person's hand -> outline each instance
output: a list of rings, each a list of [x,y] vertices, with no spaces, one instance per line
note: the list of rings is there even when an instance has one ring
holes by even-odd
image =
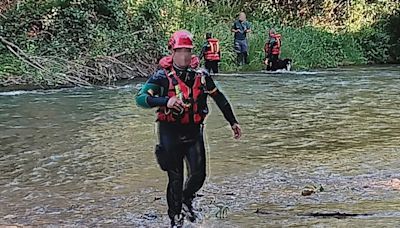
[[[167,107],[171,109],[174,109],[180,112],[184,109],[183,102],[175,96],[170,98],[169,99],[167,103]]]
[[[239,139],[240,138],[242,134],[241,129],[239,124],[235,123],[235,124],[231,126],[234,136],[235,139]]]

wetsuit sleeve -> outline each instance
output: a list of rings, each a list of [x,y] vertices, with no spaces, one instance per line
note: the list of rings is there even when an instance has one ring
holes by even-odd
[[[139,91],[136,97],[136,102],[139,107],[145,108],[149,108],[161,106],[166,106],[169,98],[165,95],[166,92],[168,88],[168,79],[164,76],[163,78],[163,72],[159,71],[152,75],[149,79],[142,87]]]
[[[206,79],[206,86],[209,94],[213,99],[223,114],[225,118],[229,123],[231,126],[238,122],[233,112],[231,105],[226,98],[224,94],[220,91],[218,89],[214,82],[210,76],[208,76],[204,79]]]

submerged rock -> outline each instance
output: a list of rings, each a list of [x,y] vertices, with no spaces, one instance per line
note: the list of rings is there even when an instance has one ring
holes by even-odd
[[[309,186],[305,186],[301,193],[302,196],[308,196],[314,193],[321,192],[325,191],[324,190],[324,189],[321,184],[318,187],[314,185],[307,185]]]

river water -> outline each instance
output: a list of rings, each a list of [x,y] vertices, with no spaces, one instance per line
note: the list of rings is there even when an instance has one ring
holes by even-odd
[[[194,204],[202,210],[203,220],[195,225],[187,223],[187,227],[226,227],[335,226],[383,226],[392,227],[400,225],[400,88],[400,66],[366,67],[335,69],[317,72],[298,72],[273,74],[257,73],[224,74],[215,78],[233,105],[245,135],[238,141],[234,140],[226,121],[211,100],[211,113],[206,124],[208,156],[208,177]],[[119,87],[57,90],[28,92],[24,91],[0,93],[0,224],[17,224],[44,227],[74,226],[79,227],[167,227],[165,188],[167,181],[166,174],[158,169],[153,153],[155,138],[154,110],[145,110],[135,107],[134,98],[138,84]],[[307,185],[323,185],[324,191],[306,196],[300,194]],[[222,218],[216,214],[222,206],[228,212]],[[342,219],[330,216],[335,213],[342,213]]]

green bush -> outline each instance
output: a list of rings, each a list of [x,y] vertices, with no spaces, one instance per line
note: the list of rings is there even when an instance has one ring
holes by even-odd
[[[250,64],[241,70],[262,70],[264,56],[263,49],[267,36],[267,30],[273,26],[283,35],[281,57],[294,59],[294,68],[302,69],[338,66],[342,65],[370,63],[382,63],[399,61],[400,51],[400,27],[399,2],[386,0],[372,2],[364,0],[357,1],[351,4],[333,4],[334,1],[317,1],[312,4],[304,1],[246,0],[237,1],[229,0],[213,1],[193,0],[188,1],[176,0],[25,0],[3,13],[6,18],[0,20],[0,34],[32,56],[54,56],[72,60],[79,60],[83,64],[89,63],[98,56],[109,56],[124,52],[124,60],[135,62],[137,57],[144,54],[154,59],[168,53],[166,49],[166,41],[171,33],[179,29],[186,29],[194,33],[196,47],[194,52],[199,53],[205,37],[205,32],[211,32],[221,41],[222,53],[221,69],[225,71],[239,70],[235,65],[235,54],[233,50],[233,35],[229,30],[238,12],[243,9],[247,10],[249,20],[253,27],[253,33],[249,34],[250,54]],[[37,75],[29,66],[10,54],[8,50],[0,46],[0,74],[7,75],[30,73]],[[58,72],[63,69],[53,69]]]
[[[386,31],[390,36],[390,41],[391,47],[389,50],[390,59],[389,61],[393,63],[399,63],[400,61],[400,13],[400,9],[398,9],[395,13],[388,18],[386,25]]]

